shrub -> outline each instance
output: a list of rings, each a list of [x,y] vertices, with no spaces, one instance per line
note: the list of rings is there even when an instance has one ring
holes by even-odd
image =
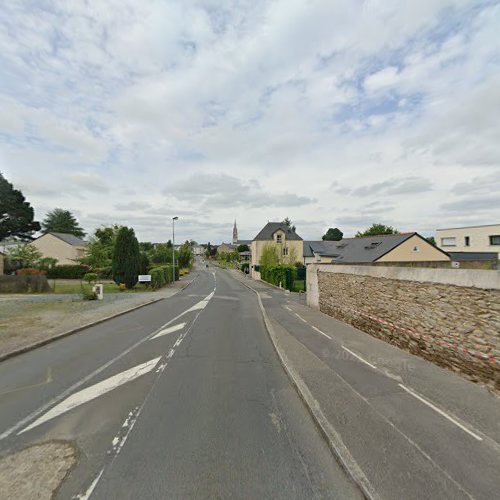
[[[249,267],[249,263],[247,262],[241,264],[241,271],[246,273],[247,271],[248,273]]]
[[[33,275],[20,275],[14,276],[10,275],[0,276],[0,293],[23,293],[30,292],[35,293],[46,292],[50,292],[51,290],[45,275],[41,274]]]
[[[57,265],[47,271],[47,277],[50,279],[82,279],[85,274],[89,271],[88,267],[81,265]]]
[[[87,273],[83,276],[83,280],[90,284],[91,283],[96,281],[98,277],[99,276],[95,273]]]
[[[261,279],[277,286],[281,286],[291,291],[293,291],[297,274],[297,270],[295,266],[280,264],[276,265],[260,266]]]
[[[172,265],[165,265],[154,267],[149,269],[149,273],[151,276],[151,285],[153,289],[158,289],[173,281],[172,270]],[[175,275],[177,281],[179,278],[179,267],[175,265]]]
[[[30,276],[45,275],[47,271],[38,269],[27,267],[29,268],[24,268],[16,270],[16,275],[20,276],[24,276],[25,275]]]
[[[112,279],[112,267],[110,266],[106,266],[104,267],[99,267],[94,269],[95,273],[97,274],[99,279]]]
[[[82,296],[83,300],[97,300],[97,295],[94,291],[85,289],[83,287],[82,292]]]
[[[113,279],[116,284],[124,283],[127,289],[133,288],[137,284],[140,262],[140,257],[139,244],[133,229],[125,227],[121,227],[118,232],[116,238],[112,261],[112,267]]]

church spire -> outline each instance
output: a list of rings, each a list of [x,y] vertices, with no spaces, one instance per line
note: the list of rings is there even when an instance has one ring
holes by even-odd
[[[234,222],[233,233],[233,240],[232,242],[235,246],[238,242],[238,232],[236,223],[236,219]]]

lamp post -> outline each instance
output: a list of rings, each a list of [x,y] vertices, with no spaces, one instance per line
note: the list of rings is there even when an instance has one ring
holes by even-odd
[[[172,229],[173,233],[172,244],[172,255],[173,259],[172,262],[172,266],[173,282],[175,282],[175,221],[178,220],[178,216],[176,216],[172,218]]]

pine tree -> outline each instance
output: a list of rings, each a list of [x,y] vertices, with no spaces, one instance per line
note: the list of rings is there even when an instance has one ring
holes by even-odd
[[[70,211],[59,208],[57,208],[46,214],[46,217],[42,223],[42,229],[44,233],[53,232],[72,234],[81,238],[85,236],[85,232],[80,226],[76,218]]]
[[[117,284],[124,283],[127,289],[133,288],[137,284],[140,265],[140,253],[138,241],[132,228],[121,227],[117,235],[114,248],[112,264],[112,271],[113,279]]]
[[[34,220],[34,211],[30,204],[25,199],[21,191],[14,189],[13,185],[7,181],[0,172],[0,241],[8,238],[12,238],[20,240],[31,240],[34,232],[40,230],[40,224]]]

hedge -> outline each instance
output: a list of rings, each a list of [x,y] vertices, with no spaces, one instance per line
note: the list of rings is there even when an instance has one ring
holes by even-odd
[[[49,284],[45,275],[41,274],[36,275],[22,274],[20,275],[10,275],[0,276],[0,293],[33,293],[50,292],[51,290]]]
[[[293,291],[294,287],[294,283],[297,275],[297,271],[295,266],[280,264],[281,265],[264,266],[260,266],[260,271],[261,279],[267,282],[284,288]]]
[[[157,266],[149,269],[149,273],[151,276],[151,285],[153,289],[158,289],[173,281],[172,278],[172,265],[164,265],[162,266]],[[179,278],[179,270],[178,266],[175,266],[175,276],[177,281]]]
[[[82,279],[85,274],[89,272],[89,268],[85,266],[79,265],[57,265],[47,271],[47,278],[52,279]]]

